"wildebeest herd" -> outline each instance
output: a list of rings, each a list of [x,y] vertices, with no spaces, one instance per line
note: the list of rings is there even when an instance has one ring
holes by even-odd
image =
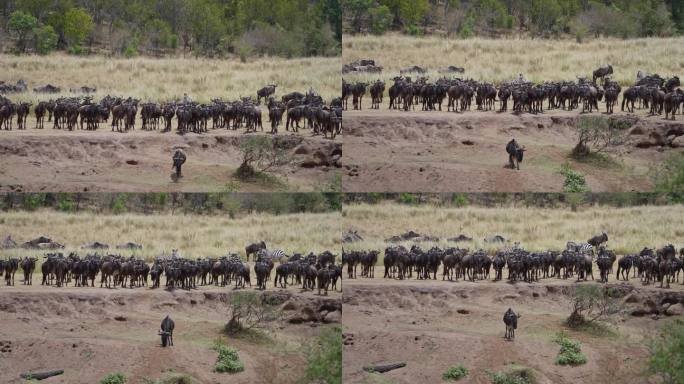
[[[271,128],[270,133],[277,134],[285,116],[285,131],[299,132],[300,125],[311,130],[314,135],[323,135],[332,139],[341,131],[342,107],[341,98],[334,99],[328,105],[313,89],[305,93],[295,92],[288,93],[277,100],[274,95],[276,85],[271,85],[258,90],[256,99],[252,97],[243,97],[239,100],[229,101],[214,99],[209,103],[192,102],[186,95],[183,99],[164,103],[144,102],[130,97],[126,98],[107,95],[96,103],[91,96],[63,97],[53,100],[38,102],[34,109],[37,129],[43,129],[46,121],[52,124],[53,129],[73,130],[77,128],[96,131],[101,123],[107,123],[111,118],[111,130],[119,132],[127,132],[135,129],[137,116],[140,116],[142,130],[158,130],[168,132],[172,130],[172,119],[176,119],[178,133],[207,133],[210,125],[212,129],[226,128],[232,130],[243,128],[248,132],[263,131],[261,99],[265,100]],[[15,115],[18,129],[27,129],[26,121],[32,107],[31,103],[23,102],[15,103],[0,95],[0,129],[12,130]]]
[[[140,287],[159,288],[164,276],[166,289],[194,289],[198,286],[227,286],[234,285],[235,289],[252,286],[252,269],[256,279],[256,289],[265,290],[275,268],[274,287],[287,288],[287,285],[301,285],[302,290],[317,290],[327,295],[329,289],[341,290],[342,266],[335,264],[336,256],[328,250],[317,255],[313,253],[306,255],[295,253],[290,257],[281,251],[271,251],[264,247],[256,251],[253,268],[235,253],[223,257],[191,259],[179,256],[175,250],[170,256],[157,256],[151,265],[139,258],[133,256],[125,257],[119,254],[107,254],[89,253],[82,257],[73,251],[66,256],[61,252],[46,253],[39,268],[42,274],[41,285],[61,287],[71,284],[76,287],[94,287],[99,276],[100,287],[113,288],[131,288]],[[15,274],[21,269],[23,285],[32,285],[34,272],[38,261],[36,257],[12,258],[0,260],[0,277],[4,274],[6,285],[15,285]]]
[[[569,111],[581,108],[582,114],[600,110],[598,102],[605,102],[606,113],[612,114],[621,93],[623,97],[621,110],[633,113],[637,101],[640,108],[647,108],[650,115],[662,115],[665,111],[665,118],[674,120],[684,101],[684,92],[679,88],[680,82],[678,76],[664,78],[656,74],[649,74],[639,71],[635,84],[623,91],[621,86],[610,78],[614,68],[610,65],[594,70],[592,78],[580,78],[575,81],[533,83],[525,80],[522,74],[518,79],[497,85],[470,79],[451,78],[443,77],[433,82],[423,76],[415,80],[410,77],[401,75],[393,78],[388,89],[384,81],[378,80],[372,83],[362,82],[349,83],[343,80],[342,95],[342,104],[346,110],[351,96],[354,110],[361,109],[364,96],[370,94],[372,109],[380,109],[386,89],[389,99],[389,110],[415,110],[418,104],[422,111],[441,111],[445,101],[447,111],[462,112],[470,110],[474,99],[477,110],[489,111],[498,109],[494,103],[499,102],[498,112],[505,112],[509,110],[509,100],[512,100],[512,112],[517,113],[527,112],[535,114],[544,112],[545,104],[547,110],[560,109]]]
[[[516,245],[511,247],[497,250],[493,256],[483,249],[472,251],[467,249],[451,247],[444,249],[435,246],[426,251],[414,244],[409,250],[402,245],[390,246],[385,249],[382,261],[384,268],[384,278],[408,279],[414,276],[420,280],[438,279],[440,267],[442,280],[456,281],[460,278],[468,281],[485,280],[490,279],[490,273],[493,269],[492,280],[499,281],[504,279],[503,269],[507,268],[508,273],[506,278],[511,281],[537,282],[541,279],[552,278],[566,279],[575,278],[579,281],[587,281],[589,277],[594,281],[594,263],[598,269],[600,282],[607,282],[617,260],[616,279],[629,280],[631,271],[633,277],[638,277],[644,285],[659,282],[661,287],[669,288],[671,282],[679,282],[679,274],[684,271],[684,247],[680,250],[678,258],[674,245],[667,245],[659,249],[645,248],[638,253],[626,255],[618,260],[614,252],[603,245],[607,240],[607,236],[603,234],[590,239],[587,243],[568,242],[565,249],[561,251],[550,250],[541,252],[530,252]],[[342,251],[342,264],[347,266],[347,278],[352,279],[357,278],[357,268],[360,267],[360,277],[374,278],[374,269],[379,260],[380,250],[369,251]]]

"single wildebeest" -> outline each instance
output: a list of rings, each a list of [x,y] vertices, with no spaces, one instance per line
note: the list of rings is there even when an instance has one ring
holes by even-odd
[[[182,177],[181,168],[183,164],[184,164],[186,160],[186,156],[182,150],[179,149],[174,153],[173,158],[173,167],[171,168],[175,169],[176,175],[177,179],[178,178]]]
[[[257,93],[257,104],[260,104],[262,98],[267,99],[274,94],[277,87],[277,85],[276,84],[272,84],[258,90]]]
[[[519,146],[515,139],[513,139],[506,145],[506,150],[509,156],[509,165],[511,169],[515,169],[519,170],[519,163],[523,161],[523,156],[526,148]]]
[[[248,245],[245,249],[247,261],[249,261],[249,259],[250,255],[254,255],[254,259],[256,260],[256,258],[258,251],[262,249],[266,249],[266,245],[264,241],[261,241],[261,242]]]
[[[595,247],[597,247],[604,243],[608,241],[608,237],[606,233],[605,232],[601,233],[603,234],[597,235],[588,240],[587,243]]]
[[[503,320],[505,324],[506,329],[505,334],[505,339],[510,340],[514,340],[515,336],[515,331],[517,328],[517,322],[521,315],[514,313],[510,307],[504,315]]]
[[[593,81],[595,84],[597,79],[602,79],[606,76],[613,74],[613,69],[612,65],[607,65],[606,67],[602,67],[597,69],[598,70],[593,71]]]
[[[173,332],[175,325],[174,321],[167,315],[161,322],[161,329],[158,335],[161,335],[161,339],[162,347],[173,346]]]

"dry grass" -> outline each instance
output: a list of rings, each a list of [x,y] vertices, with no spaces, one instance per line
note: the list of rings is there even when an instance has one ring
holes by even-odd
[[[44,100],[58,96],[32,93],[32,88],[49,83],[61,87],[64,92],[61,96],[71,96],[68,89],[84,86],[97,87],[99,97],[109,94],[134,97],[152,101],[163,101],[182,97],[185,92],[195,101],[206,102],[213,98],[236,99],[242,96],[256,95],[256,90],[270,83],[278,84],[277,97],[293,91],[305,92],[311,87],[328,101],[339,95],[341,58],[311,58],[289,59],[271,57],[251,59],[244,63],[236,59],[225,60],[202,58],[109,58],[101,56],[81,57],[56,54],[45,56],[22,56],[0,55],[0,79],[13,84],[21,78],[28,82],[30,92],[11,96],[12,100]]]
[[[245,245],[264,239],[270,248],[278,248],[288,252],[319,252],[330,250],[336,253],[340,242],[340,213],[275,215],[265,214],[252,214],[232,219],[227,216],[213,216],[174,214],[126,214],[118,215],[83,213],[64,213],[45,210],[33,212],[4,212],[0,220],[0,237],[5,238],[9,233],[17,243],[24,242],[41,235],[45,235],[66,246],[65,252],[76,250],[82,255],[86,252],[78,247],[87,242],[99,241],[110,245],[110,252],[117,252],[115,245],[130,241],[142,244],[144,248],[136,254],[149,260],[160,254],[169,254],[176,247],[183,256],[194,258],[225,255],[229,252],[239,252],[243,257]],[[15,250],[0,251],[0,258],[7,256],[43,255],[44,251]],[[121,251],[125,255],[130,251]]]
[[[344,245],[349,249],[383,249],[388,245],[383,239],[412,230],[422,234],[429,234],[440,238],[439,247],[458,246],[473,249],[481,248],[493,250],[497,247],[484,243],[484,237],[497,234],[513,241],[518,241],[527,249],[533,251],[564,248],[567,241],[585,241],[594,235],[605,231],[609,237],[608,246],[620,255],[641,250],[644,246],[653,247],[672,243],[681,248],[684,244],[684,205],[664,206],[646,206],[626,208],[598,207],[581,208],[576,212],[566,209],[534,208],[483,208],[479,207],[447,208],[426,205],[422,206],[409,206],[396,203],[383,203],[376,205],[346,205],[343,210],[342,230],[357,229],[365,241]],[[474,238],[473,242],[449,243],[444,240],[462,233]],[[423,248],[431,247],[434,243],[422,243]]]
[[[462,76],[496,83],[515,78],[522,72],[529,80],[537,82],[555,80],[576,80],[577,76],[591,76],[593,69],[611,63],[615,71],[613,78],[624,85],[633,85],[638,70],[643,70],[667,76],[682,74],[684,67],[684,37],[666,38],[648,38],[625,40],[610,38],[592,39],[580,45],[572,40],[547,40],[524,38],[487,39],[479,38],[461,40],[436,37],[425,37],[419,38],[394,34],[389,34],[382,36],[343,36],[343,63],[365,58],[375,59],[377,64],[385,67],[380,78],[389,79],[399,74],[399,69],[412,65],[426,66],[430,69],[430,78],[435,79],[441,76],[436,70],[452,65],[464,67],[466,71]],[[376,80],[378,75],[345,75],[345,79],[356,79]]]

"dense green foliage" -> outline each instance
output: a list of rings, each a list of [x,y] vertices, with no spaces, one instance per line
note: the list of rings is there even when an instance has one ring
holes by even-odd
[[[571,339],[563,333],[556,334],[555,342],[560,345],[560,351],[556,359],[556,364],[561,365],[568,365],[575,366],[585,364],[587,360],[581,351],[581,344],[577,341]]]
[[[318,192],[304,193],[227,193],[121,193],[103,194],[81,193],[40,193],[0,194],[0,210],[21,210],[32,211],[43,208],[66,212],[102,212],[118,214],[131,213],[176,212],[194,214],[227,214],[231,217],[253,212],[261,212],[273,214],[308,213],[319,213],[341,211],[343,194]]]
[[[221,373],[236,373],[244,371],[244,364],[239,358],[238,351],[235,349],[225,345],[217,342],[214,346],[213,349],[218,352],[219,355],[216,363],[214,367],[214,371]]]
[[[467,376],[469,370],[462,365],[457,366],[451,366],[444,372],[442,376],[443,380],[448,381],[457,381]]]
[[[498,372],[488,372],[489,377],[492,384],[536,384],[536,378],[533,370],[527,367],[511,364],[502,371]]]
[[[306,383],[337,384],[342,384],[342,329],[338,326],[330,326],[322,329],[319,337],[309,345],[307,353],[308,361],[305,376],[301,382]]]
[[[651,346],[651,354],[649,362],[649,371],[662,377],[664,384],[684,383],[684,320],[677,319],[662,327],[660,335],[653,342]]]
[[[100,384],[123,384],[127,383],[127,380],[126,376],[121,373],[112,373],[114,374],[109,374],[103,378],[100,382]]]
[[[418,34],[435,30],[464,38],[476,35],[497,35],[510,33],[514,30],[526,31],[534,35],[549,37],[572,33],[580,42],[587,35],[606,35],[622,37],[651,36],[664,36],[684,31],[684,4],[677,0],[654,0],[642,1],[620,0],[442,0],[438,1],[420,0],[342,0],[345,16],[345,28],[351,32],[362,32],[383,33],[383,28],[378,28],[376,15],[383,7],[388,8],[392,16],[392,29],[411,34]]]
[[[573,193],[580,193],[591,192],[586,182],[584,175],[570,168],[569,164],[565,163],[561,168],[560,173],[565,179],[563,188],[564,192]]]
[[[214,56],[264,54],[293,57],[321,55],[336,55],[340,53],[342,9],[338,0],[7,0],[0,5],[0,26],[15,36],[17,49],[22,52],[31,47],[40,52],[36,27],[52,27],[58,37],[56,47],[75,53],[100,49],[127,56],[133,56],[139,53],[164,54],[180,49],[199,55]]]

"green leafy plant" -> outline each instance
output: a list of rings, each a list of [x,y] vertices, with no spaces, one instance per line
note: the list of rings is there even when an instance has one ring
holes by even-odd
[[[244,363],[240,361],[238,351],[235,349],[225,345],[219,342],[216,342],[213,348],[213,350],[217,351],[219,355],[216,363],[214,366],[214,371],[221,373],[236,373],[244,371]]]
[[[263,328],[270,322],[277,320],[281,315],[280,310],[275,306],[264,301],[263,296],[259,295],[255,292],[234,292],[230,297],[230,312],[231,317],[225,328],[226,333],[230,335],[234,335],[242,331],[246,331],[255,328]]]
[[[505,370],[498,372],[487,372],[492,384],[536,384],[536,380],[534,372],[532,369],[514,364],[507,366]]]
[[[443,380],[448,381],[457,381],[467,376],[469,371],[462,365],[457,366],[451,366],[444,372],[442,376]]]
[[[100,382],[100,384],[123,384],[127,383],[127,379],[125,375],[117,372],[117,373],[108,374],[108,375],[103,378]]]
[[[561,167],[560,174],[565,177],[564,184],[564,191],[571,193],[581,193],[590,192],[590,189],[586,183],[585,177],[580,173],[571,169],[569,164],[567,162]]]
[[[48,25],[46,26],[38,27],[34,29],[34,31],[36,42],[36,52],[42,55],[45,55],[56,49],[58,40],[58,36],[53,27]]]
[[[658,336],[652,340],[650,347],[650,357],[648,365],[649,372],[660,376],[665,384],[684,383],[684,320],[677,319],[666,324],[662,327]]]
[[[338,384],[342,384],[342,329],[338,326],[322,328],[320,336],[308,346],[307,354],[308,360],[305,376],[302,382],[307,383],[315,383]]]
[[[581,344],[577,341],[570,339],[567,335],[561,332],[556,335],[554,341],[560,345],[560,351],[555,361],[557,365],[568,365],[575,366],[584,364],[588,361],[581,351]]]
[[[399,197],[399,202],[403,204],[412,205],[417,204],[418,200],[416,196],[410,193],[401,193]]]

